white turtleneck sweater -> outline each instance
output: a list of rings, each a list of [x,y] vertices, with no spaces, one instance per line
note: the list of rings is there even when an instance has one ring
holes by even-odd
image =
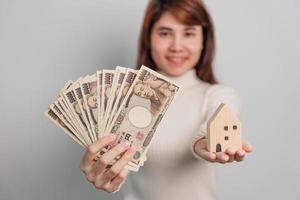
[[[232,88],[220,85],[211,85],[200,80],[195,74],[195,70],[192,70],[179,77],[168,77],[182,87],[182,91],[178,94],[168,109],[157,130],[151,146],[147,154],[147,160],[137,173],[131,173],[126,182],[131,183],[132,189],[125,194],[125,200],[181,200],[185,199],[194,200],[215,200],[217,197],[214,163],[206,161],[197,155],[194,151],[193,147],[195,142],[206,134],[206,122],[222,102],[226,103],[234,112],[238,112],[240,104],[239,96]]]

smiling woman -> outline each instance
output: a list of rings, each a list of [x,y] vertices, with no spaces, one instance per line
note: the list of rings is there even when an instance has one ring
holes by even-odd
[[[235,113],[239,112],[240,102],[239,96],[235,90],[229,87],[218,84],[214,75],[212,66],[215,48],[213,23],[206,8],[201,0],[170,0],[166,1],[150,0],[145,15],[140,37],[137,66],[145,65],[161,73],[182,86],[183,92],[175,98],[160,124],[152,144],[147,153],[147,162],[138,173],[131,177],[133,188],[131,192],[126,193],[125,199],[130,200],[143,199],[163,200],[167,199],[178,200],[187,199],[194,200],[199,199],[212,200],[217,199],[217,193],[214,166],[212,163],[230,163],[234,161],[242,161],[247,153],[252,151],[252,146],[244,140],[242,149],[234,150],[229,148],[224,152],[210,153],[207,148],[206,130],[207,122],[221,103],[227,104]],[[101,156],[96,162],[94,158],[99,150],[113,142],[114,138],[108,136],[101,139],[91,146],[82,159],[81,168],[88,180],[98,188],[110,192],[117,191],[125,181],[128,173],[124,167],[134,154],[134,147],[129,147],[129,144],[119,144]],[[139,84],[135,86],[133,98],[138,98],[142,101],[152,100],[148,107],[152,114],[156,113],[170,90],[169,86],[156,79],[147,83],[147,85]],[[131,111],[130,118],[137,127],[145,127],[151,120],[151,113],[146,114],[144,108],[140,107]],[[121,158],[110,167],[109,162],[118,156]]]
[[[181,75],[187,71],[192,69],[197,63],[200,57],[203,46],[202,29],[201,25],[188,26],[180,23],[170,12],[166,12],[155,24],[151,33],[151,48],[152,58],[156,61],[156,65],[159,66],[159,69],[171,75],[176,76]]]
[[[204,4],[200,0],[182,1],[149,1],[141,31],[139,46],[139,51],[137,64],[138,68],[143,64],[155,70],[159,67],[164,68],[172,75],[181,75],[184,71],[181,69],[174,70],[169,69],[168,63],[175,67],[181,65],[185,69],[195,68],[198,77],[204,81],[212,84],[217,83],[216,79],[213,73],[212,64],[214,58],[215,48],[214,28],[212,20]],[[157,58],[156,62],[153,61]]]

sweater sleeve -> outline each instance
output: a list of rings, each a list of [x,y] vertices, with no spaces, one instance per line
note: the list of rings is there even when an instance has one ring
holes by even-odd
[[[203,108],[202,114],[204,115],[203,120],[199,129],[192,139],[191,145],[191,150],[194,157],[198,159],[202,159],[195,151],[194,146],[196,142],[200,139],[204,137],[206,137],[207,129],[207,123],[208,121],[214,113],[221,103],[225,103],[236,115],[238,115],[240,111],[240,97],[236,90],[230,87],[217,84],[209,87],[204,95]]]

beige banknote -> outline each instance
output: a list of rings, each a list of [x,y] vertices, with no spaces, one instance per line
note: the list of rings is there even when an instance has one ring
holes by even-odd
[[[179,90],[179,86],[170,80],[158,73],[144,66],[142,66],[121,105],[116,115],[116,119],[112,122],[113,126],[110,132],[118,136],[117,143],[127,140],[138,149],[130,163],[138,166],[140,163],[144,153],[150,145],[156,129],[173,99],[175,95]]]
[[[58,106],[54,103],[49,106],[49,109],[53,111],[55,114],[65,125],[80,141],[81,143],[85,145],[85,143],[83,139],[82,140],[81,136],[76,130],[73,126],[68,120],[65,116],[64,114]]]
[[[71,114],[66,102],[65,101],[63,97],[61,97],[63,96],[59,97],[55,103],[61,110],[62,112],[66,117],[70,123],[81,136],[83,139],[82,133],[80,129],[76,123],[75,123],[73,115]]]
[[[78,113],[83,124],[85,129],[87,129],[89,135],[93,143],[96,139],[95,136],[93,133],[88,116],[86,105],[85,105],[83,97],[83,92],[81,88],[81,82],[89,79],[90,76],[86,76],[85,78],[81,79],[78,83],[74,84],[73,89],[77,102],[75,109],[76,113]]]
[[[76,136],[58,117],[51,109],[49,109],[44,113],[46,117],[50,120],[56,125],[59,127],[75,141],[83,147],[85,147],[85,146]]]
[[[59,105],[58,99],[61,98],[61,95],[63,91],[71,87],[73,83],[73,81],[68,81],[60,91],[58,95],[55,98],[53,102],[45,113],[46,117],[50,119],[53,122],[59,127],[61,128],[77,142],[81,145],[86,146],[85,142],[80,137],[80,135],[68,119],[66,115],[63,111],[64,110],[60,108]],[[74,138],[75,136],[75,140]]]
[[[96,73],[97,85],[97,111],[98,129],[97,127],[98,133],[98,138],[100,138],[102,131],[102,123],[103,119],[102,104],[102,86],[103,72],[102,70],[98,70]]]
[[[112,109],[111,114],[108,121],[107,126],[106,133],[110,133],[109,132],[111,129],[113,124],[112,123],[113,119],[116,117],[116,113],[120,107],[123,100],[127,94],[137,74],[138,70],[131,69],[127,69],[126,72],[125,76],[121,85],[119,88],[118,94],[115,102]]]
[[[103,76],[102,81],[102,85],[101,104],[102,119],[101,124],[101,133],[100,137],[102,137],[104,133],[105,129],[105,124],[106,126],[105,120],[107,109],[109,97],[110,97],[113,85],[113,81],[115,76],[115,70],[103,70],[102,72]]]
[[[123,67],[117,66],[116,68],[115,75],[111,92],[108,100],[108,104],[106,110],[106,114],[104,118],[105,127],[104,131],[104,135],[107,134],[109,122],[111,117],[114,115],[112,110],[113,110],[114,105],[116,102],[118,95],[120,92],[120,88],[123,82],[126,72],[127,69]]]
[[[85,141],[88,145],[92,144],[93,138],[91,134],[89,133],[87,125],[84,121],[83,117],[83,113],[81,113],[81,111],[79,107],[77,99],[73,90],[74,89],[73,86],[72,87],[64,91],[63,90],[63,95],[64,99],[66,102],[70,111],[71,114],[72,112],[74,122],[79,128]],[[74,84],[75,86],[75,83]]]
[[[81,81],[81,88],[83,92],[84,106],[85,104],[86,111],[88,115],[90,126],[92,127],[92,131],[96,141],[98,138],[98,114],[97,91],[97,79],[96,74],[93,74],[87,79],[83,81]]]

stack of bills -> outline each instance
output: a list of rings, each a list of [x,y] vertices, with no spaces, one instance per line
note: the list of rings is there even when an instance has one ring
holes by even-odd
[[[78,143],[85,148],[100,138],[108,134],[115,134],[117,137],[115,144],[126,141],[129,141],[137,150],[131,161],[126,166],[129,170],[138,171],[139,167],[143,165],[146,160],[146,153],[150,145],[156,129],[173,99],[175,95],[179,90],[179,86],[164,76],[144,66],[137,70],[117,66],[115,70],[101,70],[92,75],[81,77],[75,81],[68,81],[45,113],[45,115]],[[109,149],[106,149],[101,152],[103,153]]]

